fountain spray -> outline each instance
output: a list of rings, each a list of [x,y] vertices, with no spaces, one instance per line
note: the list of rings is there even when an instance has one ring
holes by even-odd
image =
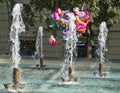
[[[74,75],[72,74],[74,74],[73,70],[74,70],[73,55],[73,51],[74,52],[76,48],[76,44],[78,41],[78,39],[76,35],[76,31],[74,22],[75,18],[74,14],[73,13],[69,13],[69,15],[70,19],[66,22],[66,29],[69,30],[69,33],[66,34],[66,38],[65,53],[65,62],[69,69],[68,68],[68,73],[69,77],[68,81],[70,81],[74,79]],[[62,78],[62,81],[65,81],[65,78]]]
[[[13,18],[11,26],[10,39],[12,42],[12,61],[15,65],[16,69],[17,68],[21,59],[20,56],[19,52],[20,50],[20,46],[19,35],[21,32],[25,32],[25,26],[22,19],[21,14],[21,13],[23,6],[22,4],[16,4],[13,9],[13,10],[12,14]]]
[[[106,26],[106,22],[102,22],[100,25],[100,30],[98,38],[99,43],[99,47],[97,51],[98,56],[100,57],[99,70],[99,76],[102,76],[107,73],[103,72],[104,70],[104,64],[103,63],[105,60],[104,56],[106,51],[107,51],[106,45],[106,41],[108,32],[108,30]]]
[[[20,70],[18,66],[20,62],[21,58],[19,53],[20,51],[20,44],[19,35],[21,32],[25,32],[25,27],[24,23],[22,19],[21,12],[23,8],[23,5],[18,3],[18,4],[15,5],[13,9],[12,14],[13,17],[11,26],[10,39],[12,42],[12,62],[14,63],[13,74],[13,81],[14,85],[11,87],[9,88],[12,89],[17,90],[22,87],[22,85],[21,87],[19,83],[20,79]]]
[[[43,27],[41,25],[38,30],[36,42],[35,46],[36,48],[35,55],[34,53],[34,58],[37,64],[39,61],[40,65],[35,65],[38,66],[43,67],[43,37],[42,39],[43,33]]]

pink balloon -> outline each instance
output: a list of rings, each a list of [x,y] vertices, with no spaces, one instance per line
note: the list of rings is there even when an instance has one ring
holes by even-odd
[[[55,12],[57,12],[60,16],[61,12],[61,9],[57,7],[56,8]]]
[[[85,32],[86,28],[86,26],[82,24],[78,24],[80,25],[76,25],[76,30],[79,34],[83,34]]]
[[[54,12],[53,17],[54,17],[54,21],[57,22],[59,22],[59,14],[56,12]]]
[[[53,35],[51,35],[48,39],[49,43],[53,46],[57,45],[58,43],[55,39]]]

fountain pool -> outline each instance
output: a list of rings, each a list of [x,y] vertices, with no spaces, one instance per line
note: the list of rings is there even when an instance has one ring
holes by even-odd
[[[26,91],[24,93],[28,92],[33,93],[72,93],[119,93],[120,91],[120,67],[119,69],[120,64],[118,63],[104,63],[108,66],[106,68],[110,73],[110,75],[108,77],[104,78],[102,76],[102,78],[94,76],[93,75],[93,71],[94,71],[98,68],[96,64],[99,64],[95,62],[75,62],[76,72],[75,71],[75,76],[81,79],[80,80],[77,84],[65,84],[65,82],[62,82],[60,77],[61,77],[60,69],[63,67],[61,66],[65,63],[62,61],[51,61],[45,60],[46,66],[45,68],[40,68],[42,69],[36,68],[36,64],[31,60],[24,60],[19,66],[21,70],[21,77],[20,82],[26,83],[27,85]],[[12,72],[13,64],[10,63],[12,62],[0,62],[0,93],[13,93],[11,92],[7,92],[7,90],[5,90],[3,83],[12,83]]]

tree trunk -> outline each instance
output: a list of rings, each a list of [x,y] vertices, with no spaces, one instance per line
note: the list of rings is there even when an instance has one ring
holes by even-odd
[[[86,43],[86,50],[87,58],[91,59],[92,57],[91,51],[92,49],[92,45],[90,45],[87,41]]]
[[[92,23],[89,23],[87,27],[86,34],[87,34],[86,45],[86,52],[87,58],[91,59],[92,57],[92,51],[91,53],[92,49],[91,38],[92,37],[94,36],[91,28],[92,28]]]

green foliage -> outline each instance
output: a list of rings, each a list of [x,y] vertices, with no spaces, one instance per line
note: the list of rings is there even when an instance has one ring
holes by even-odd
[[[26,28],[29,29],[28,25],[29,26],[30,26],[34,27],[37,20],[36,19],[35,14],[30,6],[26,4],[24,4],[24,8],[25,6],[23,13],[24,17],[23,15],[23,19],[26,25]]]
[[[3,3],[3,0],[0,0],[0,3]]]
[[[25,6],[24,18],[25,18],[24,22],[26,22],[26,24],[30,26],[34,26],[36,22],[36,21],[47,18],[48,14],[45,13],[44,9],[48,10],[52,12],[51,15],[57,6],[58,7],[63,10],[72,10],[73,7],[78,6],[80,8],[85,8],[89,11],[90,15],[91,16],[90,21],[88,25],[88,28],[85,34],[82,35],[86,37],[87,37],[89,43],[94,42],[96,42],[97,34],[96,35],[92,29],[92,25],[97,26],[99,26],[102,21],[106,21],[108,29],[109,28],[114,24],[119,22],[120,20],[120,0],[48,0],[50,1],[46,0],[30,0],[29,4],[25,4],[24,6]],[[54,31],[56,29],[53,29],[53,32],[55,32],[54,34],[58,31]]]
[[[44,9],[50,10],[52,12],[55,10],[56,6],[57,6],[63,10],[67,10],[67,9],[71,10],[74,6],[78,6],[80,8],[84,7],[84,8],[88,9],[89,13],[90,11],[91,20],[90,18],[90,23],[95,25],[98,26],[99,26],[99,25],[102,21],[106,21],[109,28],[110,27],[115,23],[118,23],[120,19],[120,0],[30,0],[28,4],[24,4],[24,19],[25,23],[29,26],[35,26],[36,20],[37,22],[39,18],[39,22],[40,21],[45,18],[46,18],[46,13],[45,15]],[[7,2],[8,6],[9,10],[11,6],[11,2],[14,0],[5,0]],[[0,2],[3,2],[4,0],[0,0]]]
[[[106,21],[107,23],[108,28],[110,28],[110,27],[114,25],[112,24],[118,23],[120,20],[120,0],[99,0],[99,3],[97,4],[100,10],[98,14],[100,16],[96,16],[94,19],[95,23],[94,21],[94,25],[98,26],[102,21]]]
[[[11,1],[13,0],[7,0],[9,8],[11,7]]]
[[[5,1],[6,5],[8,9],[9,10],[10,10],[12,5],[11,4],[13,3],[10,3],[14,1],[14,0],[0,0],[0,2],[4,3],[3,2]]]
[[[46,0],[30,0],[29,4],[25,4],[24,7],[25,5],[25,13],[28,13],[23,17],[27,17],[27,20],[24,21],[28,24],[30,25],[28,26],[33,26],[36,20],[35,21],[36,16],[34,15],[37,15],[40,19],[45,18],[47,18],[43,16],[46,16],[44,10],[45,9],[46,9],[52,12],[54,11],[56,7],[58,7],[62,9],[63,10],[69,10],[67,9],[71,10],[74,6],[79,6],[77,7],[81,8],[83,7],[88,9],[90,13],[91,17],[91,22],[95,21],[93,20],[97,15],[98,17],[99,8],[97,6],[98,0],[48,0],[50,1]]]

